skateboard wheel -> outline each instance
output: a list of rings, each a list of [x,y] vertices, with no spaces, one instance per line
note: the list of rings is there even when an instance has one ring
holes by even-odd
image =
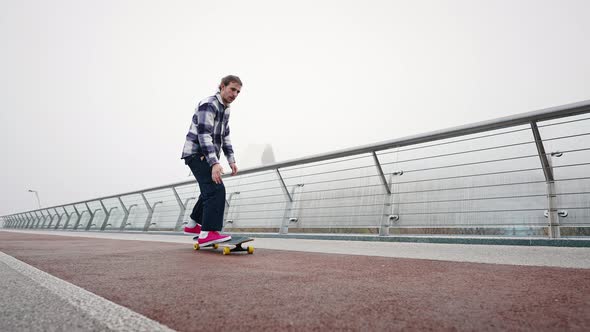
[[[213,247],[214,249],[218,249],[219,248],[219,244],[214,244]]]
[[[195,243],[193,247],[195,251],[196,250],[200,250],[198,249],[200,248],[198,243]]]
[[[230,253],[230,248],[228,247],[224,247],[223,250],[223,255],[229,255]]]
[[[254,247],[252,246],[248,246],[247,249],[248,254],[253,254],[254,252]]]

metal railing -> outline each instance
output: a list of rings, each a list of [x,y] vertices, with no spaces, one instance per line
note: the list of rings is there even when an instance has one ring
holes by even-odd
[[[381,235],[412,233],[445,234],[547,235],[552,238],[577,234],[590,226],[590,101],[576,103],[388,141],[244,170],[234,177],[223,177],[227,192],[225,218],[225,230],[287,233],[292,232],[332,232],[373,233]],[[28,228],[90,230],[167,230],[180,231],[199,193],[195,180],[167,185],[2,216],[5,228]]]

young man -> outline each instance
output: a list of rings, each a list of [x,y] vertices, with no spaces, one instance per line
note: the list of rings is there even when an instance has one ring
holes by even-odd
[[[222,149],[228,161],[233,175],[237,174],[238,170],[234,157],[234,153],[231,142],[229,125],[230,105],[237,97],[241,90],[242,83],[238,76],[229,75],[222,79],[217,93],[199,102],[192,119],[189,131],[186,137],[182,158],[191,170],[197,181],[201,192],[199,198],[192,211],[189,224],[184,228],[184,233],[194,236],[199,235],[198,241],[199,245],[203,246],[231,240],[231,236],[219,233],[223,226],[226,192],[221,177],[224,172],[219,160]]]

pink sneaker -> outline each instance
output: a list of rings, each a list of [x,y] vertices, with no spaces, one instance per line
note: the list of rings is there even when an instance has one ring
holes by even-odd
[[[202,247],[210,245],[217,243],[224,242],[231,240],[231,236],[229,235],[220,234],[219,232],[215,231],[209,231],[209,232],[206,238],[199,238],[198,240],[198,244]]]
[[[184,227],[184,234],[189,235],[196,236],[194,235],[199,235],[201,231],[201,226],[202,225],[198,224],[196,226],[191,228],[187,227]]]

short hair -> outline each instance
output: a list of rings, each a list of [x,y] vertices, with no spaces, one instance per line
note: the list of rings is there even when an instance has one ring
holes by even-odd
[[[222,78],[218,88],[221,91],[222,84],[224,86],[226,86],[233,82],[237,83],[241,86],[243,85],[242,82],[238,76],[232,75],[228,75]]]

